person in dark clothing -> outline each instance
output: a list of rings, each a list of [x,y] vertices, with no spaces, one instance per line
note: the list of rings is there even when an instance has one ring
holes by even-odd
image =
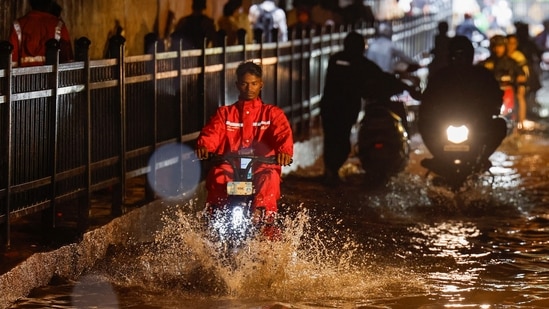
[[[516,37],[518,41],[518,49],[523,53],[527,60],[529,74],[527,82],[526,95],[527,106],[532,109],[538,104],[535,97],[537,92],[541,87],[542,72],[540,64],[543,52],[537,45],[529,33],[529,24],[522,22],[515,22],[516,32]]]
[[[447,125],[449,119],[460,117],[471,120],[472,119],[478,132],[483,132],[485,137],[482,141],[485,145],[485,155],[482,159],[485,167],[491,166],[488,159],[506,136],[507,128],[506,120],[495,116],[499,115],[502,103],[503,93],[493,73],[483,66],[473,65],[474,49],[470,40],[464,36],[454,36],[449,43],[449,65],[435,72],[429,80],[428,84],[422,95],[419,111],[418,128],[424,143],[434,157],[442,155],[436,152],[437,147],[433,142],[437,139],[441,129]]]
[[[363,23],[367,27],[374,27],[375,17],[372,8],[368,5],[364,5],[363,0],[353,0],[352,4],[347,6],[342,9],[343,21],[345,25],[349,25],[354,28],[361,28]]]
[[[193,0],[192,8],[192,12],[191,14],[180,19],[176,25],[174,32],[171,35],[172,49],[179,49],[179,41],[182,40],[183,48],[186,49],[198,49],[203,47],[204,43],[204,39],[206,39],[206,46],[209,47],[215,42],[216,36],[216,31],[215,24],[213,19],[203,14],[203,12],[206,8],[206,0]]]
[[[376,80],[380,80],[380,76],[385,73],[373,62],[364,57],[365,45],[365,39],[357,32],[350,32],[344,40],[344,50],[331,56],[329,62],[326,74],[326,80],[322,98],[320,103],[322,124],[324,136],[324,148],[323,153],[325,174],[324,179],[327,184],[337,184],[340,180],[338,171],[347,159],[351,149],[349,137],[352,126],[357,123],[357,118],[362,106],[362,99],[371,97],[376,84]]]
[[[444,67],[448,64],[448,46],[450,38],[448,35],[449,26],[448,22],[444,21],[440,21],[438,24],[438,32],[434,38],[434,48],[430,51],[433,59],[429,65],[429,73],[432,74],[437,70]]]

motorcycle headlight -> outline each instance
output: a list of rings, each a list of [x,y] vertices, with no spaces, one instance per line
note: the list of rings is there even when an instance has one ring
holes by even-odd
[[[244,209],[242,207],[236,206],[232,209],[231,218],[231,222],[234,228],[235,227],[242,225],[245,221]]]
[[[451,125],[446,129],[447,137],[448,141],[453,142],[451,143],[457,144],[461,143],[467,140],[468,138],[469,129],[464,125],[462,125],[458,127]]]

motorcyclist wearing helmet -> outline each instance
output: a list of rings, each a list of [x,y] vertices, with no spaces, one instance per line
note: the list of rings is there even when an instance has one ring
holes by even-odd
[[[494,76],[499,83],[501,87],[510,86],[515,94],[517,91],[517,87],[524,87],[527,81],[527,77],[526,74],[520,65],[512,58],[508,55],[507,46],[507,38],[502,35],[494,35],[490,40],[490,49],[491,55],[479,64],[491,71]]]
[[[480,133],[481,131],[484,137],[481,141],[485,147],[484,154],[481,159],[485,169],[491,166],[488,158],[495,151],[505,137],[507,132],[506,120],[496,116],[500,113],[503,93],[498,82],[494,77],[494,74],[484,67],[473,65],[474,49],[472,43],[466,36],[453,36],[449,43],[449,65],[439,70],[429,77],[428,84],[422,96],[419,112],[418,127],[420,133],[426,146],[435,158],[443,153],[437,153],[437,140],[442,126],[446,124],[447,120],[457,117],[471,120]]]

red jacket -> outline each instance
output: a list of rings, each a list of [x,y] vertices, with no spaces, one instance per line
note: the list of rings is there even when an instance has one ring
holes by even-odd
[[[202,130],[197,142],[197,146],[203,146],[207,148],[209,152],[213,152],[221,155],[230,152],[235,152],[241,149],[250,147],[254,149],[254,154],[260,156],[269,156],[274,155],[280,152],[293,155],[293,140],[292,131],[286,116],[283,110],[273,105],[265,104],[258,98],[251,101],[239,101],[232,105],[220,107],[210,121]]]
[[[33,66],[44,65],[45,61],[46,47],[46,43],[49,39],[56,38],[60,43],[60,62],[66,62],[74,59],[69,33],[65,23],[59,18],[49,13],[35,10],[33,10],[16,21],[12,24],[10,32],[10,42],[13,46],[12,61],[14,66]]]

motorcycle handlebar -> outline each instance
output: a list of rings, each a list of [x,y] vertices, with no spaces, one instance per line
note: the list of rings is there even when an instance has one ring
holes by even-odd
[[[227,162],[233,159],[241,159],[243,158],[250,159],[255,162],[258,162],[268,164],[278,164],[276,155],[270,156],[245,155],[241,154],[237,154],[231,153],[232,154],[219,155],[214,153],[210,153],[208,159],[218,163],[225,162]],[[291,164],[293,161],[292,159]]]

